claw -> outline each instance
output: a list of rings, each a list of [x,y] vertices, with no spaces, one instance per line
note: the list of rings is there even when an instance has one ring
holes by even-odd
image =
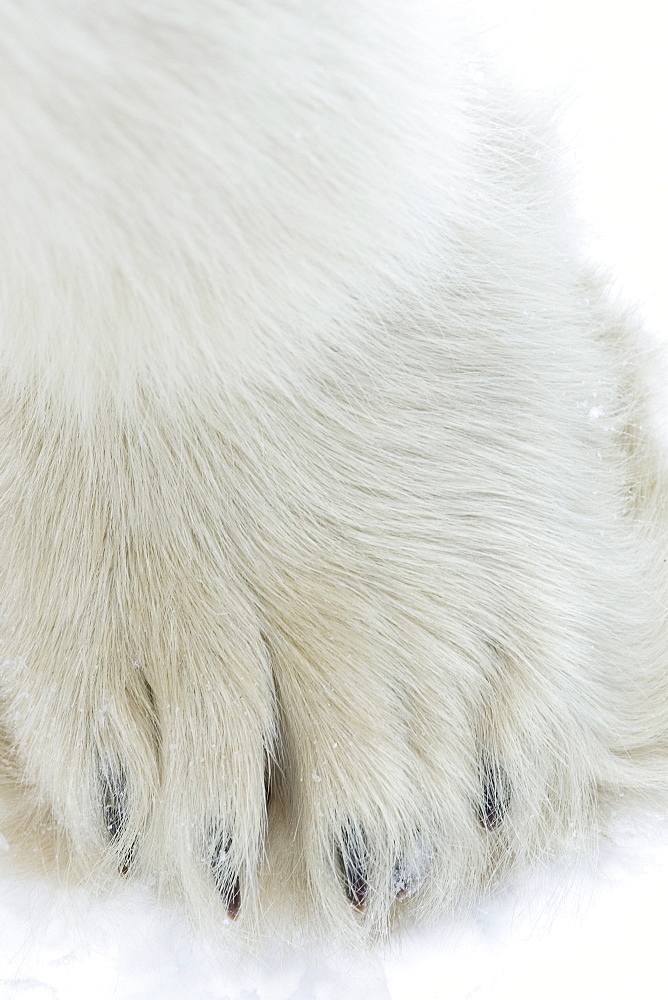
[[[121,836],[126,823],[127,792],[124,779],[115,780],[103,777],[103,818],[111,843],[117,841]]]
[[[229,892],[227,893],[225,902],[228,916],[233,920],[237,918],[241,905],[241,900],[240,881],[238,877]]]
[[[420,837],[411,852],[402,854],[396,861],[392,878],[392,891],[398,900],[412,895],[418,891],[422,882],[428,873],[432,860],[432,854]]]
[[[483,787],[482,802],[479,812],[479,819],[482,826],[489,830],[494,830],[502,823],[510,802],[510,786],[507,773],[501,765],[490,757],[484,757],[482,768],[482,781]]]
[[[113,777],[103,773],[101,778],[102,786],[102,808],[104,824],[109,836],[109,840],[112,845],[117,844],[124,832],[127,822],[127,801],[128,797],[126,779],[121,771]],[[133,862],[135,850],[134,844],[127,849],[119,863],[118,870],[121,875],[127,875]]]
[[[347,897],[352,907],[359,912],[363,911],[366,905],[369,889],[367,867],[367,849],[362,836],[357,832],[343,832],[340,854],[340,861]]]
[[[224,901],[228,916],[232,919],[236,919],[239,913],[241,905],[241,899],[240,880],[238,876],[231,882],[229,876],[229,867],[227,861],[232,841],[230,837],[225,834],[221,834],[216,841],[211,858],[211,866],[217,888]]]

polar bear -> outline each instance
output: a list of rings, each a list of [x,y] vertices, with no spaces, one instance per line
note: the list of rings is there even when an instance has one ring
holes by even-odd
[[[647,412],[648,348],[637,325],[585,264],[550,124],[495,73],[471,29],[451,7],[422,0],[341,0],[335,6],[295,0],[117,0],[7,0],[1,5],[0,312],[0,767],[3,827],[16,856],[103,889],[124,874],[183,898],[202,925],[256,936],[275,907],[290,906],[301,929],[376,941],[393,928],[465,904],[523,865],[591,837],[617,795],[659,796],[668,784],[668,672],[666,472]]]

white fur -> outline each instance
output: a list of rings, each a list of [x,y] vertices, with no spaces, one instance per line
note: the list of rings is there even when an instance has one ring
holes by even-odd
[[[122,869],[183,895],[202,924],[215,929],[240,885],[240,926],[253,936],[276,908],[297,908],[297,923],[325,933],[382,935],[398,919],[414,920],[472,899],[508,871],[594,833],[606,803],[621,791],[656,795],[665,789],[668,722],[665,474],[646,424],[642,340],[582,263],[549,127],[492,72],[466,28],[429,0],[168,0],[3,0],[0,4],[0,583],[2,604],[0,694],[5,829],[15,850],[103,887]],[[346,856],[366,896],[362,915],[345,898]]]

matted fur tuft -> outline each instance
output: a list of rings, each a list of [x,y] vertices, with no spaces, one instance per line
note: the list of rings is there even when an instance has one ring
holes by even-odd
[[[668,781],[666,476],[645,410],[645,374],[651,358],[633,319],[618,309],[581,259],[550,126],[492,72],[468,30],[428,0],[242,0],[118,0],[6,0],[0,6],[0,642],[0,754],[5,832],[15,855],[105,889],[123,873],[183,897],[200,925],[223,930],[228,912],[251,940],[285,908],[297,926],[317,934],[376,939],[393,926],[465,905],[517,868],[590,838],[616,794],[659,795]]]

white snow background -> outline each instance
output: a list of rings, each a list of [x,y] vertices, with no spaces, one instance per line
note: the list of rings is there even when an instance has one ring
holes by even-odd
[[[31,880],[11,869],[11,851],[0,837],[0,1000],[306,1000],[515,1000],[668,998],[668,979],[665,966],[668,894],[668,816],[619,816],[611,833],[601,838],[598,858],[583,859],[574,869],[555,864],[512,886],[460,920],[415,933],[374,955],[343,955],[328,951],[268,952],[253,958],[194,937],[179,910],[160,909],[142,886],[121,884],[113,899],[95,900],[81,890],[64,890],[45,881]],[[525,86],[568,95],[563,125],[579,175],[579,203],[589,229],[589,250],[594,258],[614,267],[621,294],[639,304],[649,329],[668,342],[668,292],[664,278],[668,264],[667,126],[668,86],[668,4],[644,0],[487,0],[491,43]]]

